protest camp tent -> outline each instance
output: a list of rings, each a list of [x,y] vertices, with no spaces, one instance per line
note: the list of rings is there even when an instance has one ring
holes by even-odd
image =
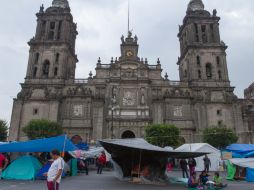
[[[22,157],[21,157],[11,163],[2,174],[2,178],[4,179],[13,180],[31,180],[35,179],[37,172],[41,169],[42,165],[41,164],[35,157],[31,156],[24,156]]]
[[[111,155],[113,164],[114,164],[116,175],[119,179],[133,177],[134,175],[140,177],[141,175],[150,175],[149,179],[162,179],[165,177],[166,165],[168,157],[175,158],[182,158],[197,157],[207,154],[202,152],[186,152],[170,151],[166,149],[152,145],[143,139],[115,139],[111,140],[103,140],[99,142],[107,152]],[[151,176],[155,174],[157,176]],[[149,174],[148,169],[151,173]]]
[[[67,135],[63,135],[63,136],[54,137],[28,141],[24,142],[15,142],[7,144],[0,145],[0,152],[28,152],[32,153],[37,152],[50,152],[54,149],[56,149],[60,151],[72,151],[77,150],[77,147],[74,145],[72,143],[67,137]]]
[[[211,153],[207,155],[211,161],[211,164],[210,171],[217,171],[219,170],[219,166],[221,159],[221,155],[220,150],[217,149],[210,145],[206,143],[196,143],[192,144],[185,144],[174,150],[178,151],[201,152]],[[204,169],[204,160],[203,162],[204,156],[194,159],[197,161],[196,171],[203,171]]]
[[[254,158],[237,158],[235,159],[230,159],[227,164],[228,174],[227,179],[229,180],[240,179],[245,180],[249,182],[254,182]]]
[[[231,145],[227,147],[226,146],[226,151],[228,152],[232,152],[233,159],[234,158],[245,158],[254,157],[254,144],[233,144]]]

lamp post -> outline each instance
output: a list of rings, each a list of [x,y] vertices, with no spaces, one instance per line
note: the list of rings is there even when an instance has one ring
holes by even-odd
[[[115,107],[114,107],[116,103],[116,98],[114,92],[115,87],[113,87],[112,90],[111,106],[111,139],[114,139],[114,124],[113,126],[114,118],[114,113]]]

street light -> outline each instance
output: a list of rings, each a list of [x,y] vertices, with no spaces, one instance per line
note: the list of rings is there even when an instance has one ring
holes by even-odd
[[[114,125],[113,127],[114,117],[114,111],[115,107],[114,107],[116,103],[116,98],[114,93],[114,89],[115,89],[113,86],[112,91],[111,106],[111,118],[112,116],[111,121],[111,139],[115,138],[114,137],[114,127],[113,129]]]

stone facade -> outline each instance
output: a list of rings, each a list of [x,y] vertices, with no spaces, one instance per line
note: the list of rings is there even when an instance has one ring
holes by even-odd
[[[88,141],[104,138],[139,137],[144,137],[144,127],[152,123],[159,123],[174,124],[181,129],[181,133],[186,142],[201,142],[200,132],[207,127],[223,124],[235,130],[239,135],[241,142],[249,142],[249,127],[244,114],[244,100],[238,99],[234,93],[234,88],[230,84],[227,67],[226,53],[227,45],[220,39],[219,20],[215,9],[212,14],[205,10],[201,0],[191,0],[188,7],[187,12],[178,33],[181,49],[181,53],[177,63],[179,67],[180,81],[170,81],[167,74],[162,78],[162,68],[159,58],[154,65],[148,63],[147,59],[140,58],[138,52],[139,48],[137,36],[133,36],[130,31],[126,38],[122,35],[121,42],[121,57],[112,58],[110,64],[103,64],[99,57],[94,76],[91,72],[88,79],[75,79],[75,68],[78,61],[75,51],[75,43],[77,32],[77,28],[73,20],[67,0],[54,0],[52,6],[46,10],[42,7],[37,15],[38,23],[35,37],[29,41],[30,50],[29,61],[25,81],[22,85],[22,90],[14,101],[10,133],[10,140],[22,140],[26,138],[21,129],[32,119],[47,119],[61,123],[65,131],[70,137],[77,135]]]

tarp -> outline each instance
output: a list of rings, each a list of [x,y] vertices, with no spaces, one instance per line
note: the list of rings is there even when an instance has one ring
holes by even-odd
[[[246,181],[250,182],[254,182],[254,169],[248,168],[247,170]]]
[[[234,180],[235,175],[236,171],[236,167],[229,161],[227,161],[227,178],[225,179],[230,180]]]
[[[203,155],[208,154],[203,152],[188,152],[170,151],[166,149],[155,146],[150,144],[143,139],[116,139],[112,140],[103,140],[99,142],[104,148],[111,156],[114,162],[119,166],[116,167],[121,168],[122,177],[130,177],[132,174],[132,170],[136,167],[134,166],[140,165],[139,170],[141,170],[148,167],[153,168],[154,173],[161,174],[165,175],[166,164],[169,157],[174,158],[182,158],[199,157]]]
[[[234,159],[230,159],[229,161],[234,165],[245,168],[250,168],[254,169],[254,158],[238,158]]]
[[[211,162],[210,172],[211,171],[217,171],[219,170],[219,166],[221,159],[221,155],[220,150],[217,149],[210,145],[206,143],[195,143],[193,144],[185,144],[174,150],[177,150],[175,151],[193,152],[208,152],[210,153],[208,156]],[[194,159],[197,161],[196,171],[203,171],[204,169],[204,160],[203,162],[204,156]]]
[[[31,156],[24,156],[19,158],[10,164],[2,174],[2,178],[4,179],[13,180],[31,180],[35,179],[37,172],[41,169],[42,165],[41,164],[35,157]]]
[[[87,143],[78,143],[80,144],[75,144],[76,147],[80,150],[86,151],[89,150],[89,147]]]
[[[74,145],[72,143],[66,136],[59,136],[57,137],[47,138],[43,139],[33,140],[25,142],[15,142],[13,143],[0,145],[0,152],[50,152],[54,149],[56,149],[60,151],[72,151],[77,150],[77,147]]]
[[[233,158],[244,158],[253,157],[254,155],[254,144],[233,144],[229,146],[225,149],[227,150],[225,151],[232,152],[233,156]]]

